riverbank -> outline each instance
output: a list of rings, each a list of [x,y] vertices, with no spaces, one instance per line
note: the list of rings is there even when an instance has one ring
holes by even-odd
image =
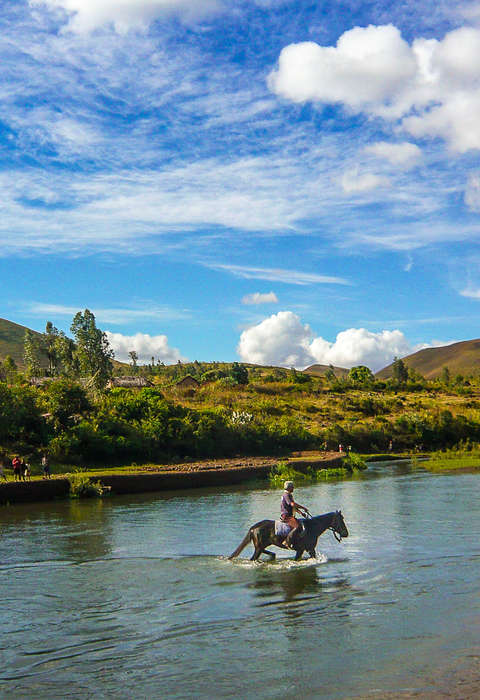
[[[297,469],[303,466],[313,466],[317,469],[338,469],[342,464],[344,454],[335,452],[321,453],[305,453],[295,453],[280,460],[276,457],[260,457],[254,458],[191,462],[174,465],[147,465],[108,470],[93,469],[86,472],[92,481],[99,481],[114,494],[122,494],[177,490],[212,486],[240,484],[252,480],[268,479],[270,472],[280,461],[293,464]],[[55,475],[49,479],[38,477],[26,482],[5,482],[0,484],[0,505],[51,500],[58,498],[68,498],[70,491],[69,474]]]

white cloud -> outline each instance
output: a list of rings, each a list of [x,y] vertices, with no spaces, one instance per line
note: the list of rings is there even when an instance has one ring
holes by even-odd
[[[311,341],[312,333],[308,325],[302,325],[300,318],[295,314],[289,311],[281,311],[258,324],[242,332],[237,350],[239,355],[243,361],[258,364],[302,367],[310,363],[311,356],[309,349],[309,345]]]
[[[319,364],[331,364],[342,367],[350,367],[361,364],[370,367],[373,371],[377,371],[390,363],[395,356],[405,356],[414,350],[408,342],[402,332],[398,330],[385,330],[375,333],[362,328],[351,328],[339,333],[332,344],[320,338],[314,339],[310,346],[311,354]]]
[[[106,331],[107,338],[115,353],[115,358],[120,361],[129,363],[130,359],[128,353],[133,350],[137,352],[140,365],[150,362],[152,357],[166,364],[174,364],[179,360],[183,361],[187,360],[181,354],[178,349],[170,347],[168,343],[168,339],[166,335],[160,335],[152,336],[148,334],[140,333],[130,336]]]
[[[359,192],[358,193],[368,192],[379,187],[384,187],[389,185],[389,182],[387,178],[370,173],[359,173],[357,168],[346,172],[342,177],[341,183],[343,190],[347,193]]]
[[[102,308],[94,307],[90,308],[98,323],[107,323],[117,325],[127,324],[147,320],[170,320],[189,319],[190,313],[185,310],[176,310],[169,307],[161,307],[150,302],[144,302],[145,308]],[[72,317],[83,307],[37,302],[32,302],[24,306],[25,311],[32,315],[44,317],[48,320],[52,320],[63,317]]]
[[[371,25],[366,28],[356,27],[344,33],[339,39],[336,47],[324,47],[310,41],[286,46],[280,54],[278,70],[269,75],[269,84],[272,90],[282,96],[297,102],[312,100],[330,103],[341,102],[357,109],[393,98],[404,83],[415,76],[416,64],[408,43],[403,40],[398,29],[392,25],[378,26]]]
[[[447,141],[452,149],[461,152],[480,147],[480,30],[472,27],[462,27],[446,34],[443,40],[417,38],[410,45],[402,38],[398,29],[391,25],[371,26],[364,28],[357,27],[344,33],[339,39],[336,46],[321,46],[313,42],[288,45],[281,52],[277,69],[269,75],[269,86],[277,94],[296,102],[313,101],[342,104],[357,112],[362,111],[389,119],[401,119],[403,128],[416,137],[439,137]]]
[[[460,291],[459,294],[464,297],[473,299],[478,300],[480,299],[480,287],[474,287],[470,284],[469,286]]]
[[[278,303],[278,299],[275,293],[273,291],[268,293],[261,293],[257,292],[249,294],[244,296],[242,300],[242,304],[247,305],[254,305],[274,303]]]
[[[392,164],[407,169],[415,166],[421,158],[421,150],[417,145],[407,142],[398,143],[380,142],[376,142],[365,147],[366,152],[371,153],[379,158],[383,158],[387,160]]]
[[[465,203],[471,210],[476,212],[480,212],[480,177],[477,175],[470,177],[465,191],[464,199]]]
[[[316,363],[350,368],[359,364],[363,364],[377,371],[390,363],[395,356],[405,356],[415,350],[399,330],[385,330],[375,333],[362,328],[351,328],[339,333],[335,341],[330,342],[320,337],[315,337],[309,325],[304,325],[298,315],[288,311],[282,311],[264,320],[260,323],[242,332],[237,350],[243,361],[257,364],[302,367]]]
[[[259,279],[303,286],[314,284],[333,284],[348,285],[351,283],[343,278],[304,272],[294,270],[270,268],[262,268],[234,265],[212,264],[207,265],[213,269],[225,270],[238,277],[249,279]]]
[[[89,32],[105,25],[113,25],[117,33],[124,33],[131,29],[143,29],[155,20],[165,16],[177,16],[186,21],[191,21],[199,19],[221,8],[221,0],[52,0],[30,0],[31,6],[42,5],[54,10],[64,10],[69,16],[68,28],[74,32],[81,33]]]

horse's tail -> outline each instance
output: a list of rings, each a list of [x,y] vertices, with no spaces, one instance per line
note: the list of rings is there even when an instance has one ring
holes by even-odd
[[[252,536],[251,527],[240,544],[237,548],[237,549],[227,558],[232,559],[238,556],[243,549],[248,545],[251,540]]]

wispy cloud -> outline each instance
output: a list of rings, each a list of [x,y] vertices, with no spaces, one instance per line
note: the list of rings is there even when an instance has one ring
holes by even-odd
[[[149,303],[145,303],[145,308],[104,308],[92,306],[90,309],[95,316],[97,321],[101,323],[108,323],[114,325],[125,325],[133,323],[137,324],[143,321],[174,320],[183,320],[191,318],[190,312],[186,310],[177,310],[166,307],[162,307]],[[47,320],[58,318],[73,317],[79,310],[83,310],[84,306],[69,306],[50,303],[32,302],[24,306],[24,311],[30,315],[43,317]]]
[[[264,268],[258,268],[238,265],[216,264],[210,264],[208,267],[219,270],[223,270],[241,278],[248,279],[260,279],[269,281],[273,281],[296,285],[331,284],[349,285],[351,283],[345,279],[338,277],[286,269]]]

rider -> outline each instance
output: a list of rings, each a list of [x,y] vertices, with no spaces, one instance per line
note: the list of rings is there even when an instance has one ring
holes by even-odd
[[[284,490],[281,501],[281,512],[280,519],[292,528],[285,539],[283,544],[292,549],[294,548],[292,543],[297,534],[299,534],[303,531],[303,527],[294,515],[295,512],[298,512],[305,517],[310,513],[307,508],[295,502],[293,496],[294,485],[292,481],[285,481],[284,486]]]

